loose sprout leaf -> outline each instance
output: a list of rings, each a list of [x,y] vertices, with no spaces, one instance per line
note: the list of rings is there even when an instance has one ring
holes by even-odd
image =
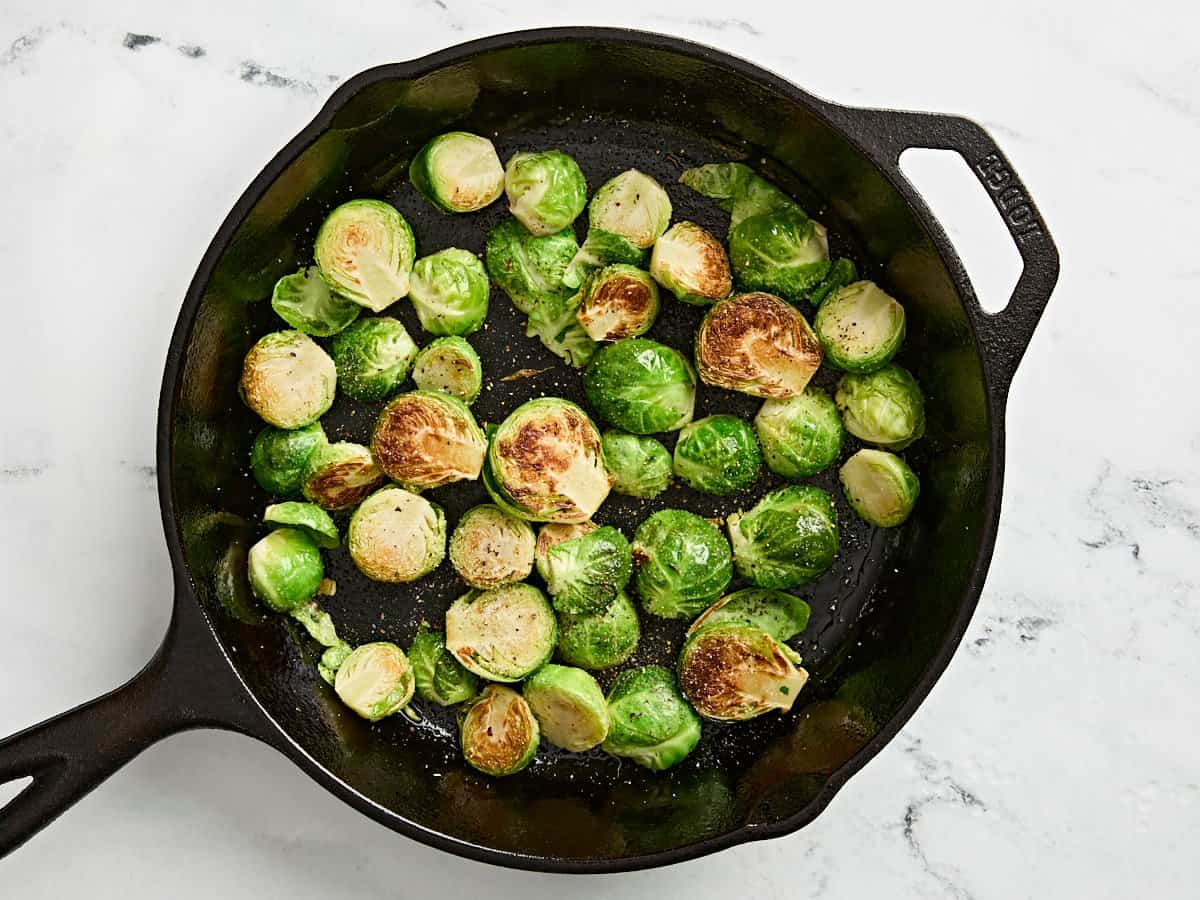
[[[268,506],[264,512],[263,519],[265,523],[293,527],[303,531],[322,549],[334,549],[339,546],[340,540],[336,525],[327,512],[315,504],[295,501],[289,501]]]
[[[279,279],[274,288],[271,301],[273,310],[293,328],[310,335],[326,337],[339,332],[353,322],[361,312],[361,306],[332,292],[326,282],[320,277],[318,269],[314,266]]]
[[[538,300],[529,316],[526,333],[530,337],[536,337],[550,350],[574,368],[582,368],[590,361],[596,350],[596,343],[588,334],[577,318],[581,295],[550,294]]]
[[[781,591],[759,588],[746,588],[727,595],[719,600],[702,613],[687,630],[689,635],[703,627],[728,623],[755,627],[763,630],[779,641],[787,641],[804,631],[810,618],[811,609],[808,603],[799,597]]]

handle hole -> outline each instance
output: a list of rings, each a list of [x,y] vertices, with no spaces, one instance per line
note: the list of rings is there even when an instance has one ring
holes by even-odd
[[[0,812],[34,782],[33,776],[22,776],[0,784]]]
[[[906,177],[917,187],[940,222],[957,250],[970,277],[981,306],[987,313],[998,313],[1006,307],[1023,269],[1023,262],[999,214],[961,156],[954,151],[911,148],[902,152],[900,166]]]

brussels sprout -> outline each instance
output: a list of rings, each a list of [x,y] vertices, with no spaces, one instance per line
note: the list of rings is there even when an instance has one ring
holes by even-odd
[[[313,598],[324,576],[324,568],[319,549],[303,531],[291,528],[281,528],[273,531],[251,547],[248,556],[248,574],[253,594],[274,611],[286,612]]]
[[[412,231],[405,219],[394,207],[382,201],[360,199],[350,201],[335,208],[323,222],[316,236],[314,254],[321,276],[335,292],[377,313],[408,294],[410,273],[415,257],[415,243]]]
[[[497,488],[525,518],[536,521],[581,522],[590,519],[606,498],[610,489],[609,478],[604,467],[600,435],[596,427],[579,406],[558,398],[546,397],[527,402],[512,412],[496,430],[488,452],[488,462]]]
[[[838,552],[839,538],[836,512],[832,500],[826,492],[812,485],[791,485],[768,493],[748,512],[732,514],[727,520],[735,567],[740,575],[756,586],[777,589],[787,589],[810,583],[830,568]]]
[[[542,236],[568,228],[584,209],[587,202],[587,188],[585,179],[578,165],[572,157],[559,151],[552,150],[537,152],[520,152],[510,158],[505,169],[505,189],[511,214],[532,234]]]
[[[523,583],[504,586],[486,591],[472,590],[455,601],[446,612],[446,647],[466,669],[488,680],[502,682],[520,681],[546,663],[553,653],[557,636],[557,625],[551,606],[538,588]]]
[[[695,223],[684,221],[675,224],[655,242],[650,263],[650,273],[657,282],[681,301],[693,305],[709,305],[728,296],[732,289],[730,265],[725,249],[715,237]]]
[[[334,685],[335,691],[344,704],[364,719],[374,722],[391,715],[405,706],[413,697],[415,682],[412,666],[403,651],[393,643],[376,642],[362,645],[354,649],[338,667]]]
[[[712,605],[697,618],[688,629],[689,636],[701,628],[723,624],[735,624],[753,627],[763,630],[778,641],[787,641],[799,634],[807,627],[811,612],[809,604],[800,598],[785,592],[760,588],[746,588],[725,596]]]
[[[614,430],[608,430],[601,436],[606,466],[613,481],[613,490],[620,494],[647,499],[655,497],[669,486],[672,478],[672,456],[661,443],[655,439]]]
[[[885,449],[902,450],[924,435],[925,427],[924,397],[916,380],[905,368],[892,364],[876,372],[864,375],[845,374],[838,383],[835,400],[846,428],[850,433],[864,441]]]
[[[718,414],[690,423],[681,430],[674,451],[673,472],[694,489],[719,496],[725,496],[747,488],[756,481],[762,470],[763,457],[753,430],[749,424],[734,415]]]
[[[732,623],[722,623],[704,627],[692,633],[685,643],[679,658],[679,681],[684,694],[698,713],[707,718],[723,721],[740,721],[754,718],[772,710],[789,711],[809,675],[800,665],[800,657],[789,647],[760,628]]]
[[[630,169],[616,176],[598,189],[589,204],[589,227],[586,239],[563,278],[568,287],[579,287],[590,269],[614,263],[642,264],[646,250],[655,244],[668,227],[672,212],[669,196],[655,179],[635,169]]]
[[[410,164],[409,176],[415,188],[431,202],[446,212],[461,213],[480,210],[497,199],[504,190],[504,169],[491,141],[484,137],[466,132],[456,131],[436,136],[420,149]]]
[[[445,647],[444,635],[431,629],[428,623],[422,620],[408,654],[414,672],[416,692],[423,700],[445,706],[461,703],[475,696],[478,690],[478,680],[475,675],[464,668]]]
[[[828,273],[822,281],[808,293],[808,299],[813,307],[819,308],[828,296],[840,289],[858,280],[858,269],[851,259],[841,258],[832,263]]]
[[[800,394],[784,399],[767,399],[755,417],[754,424],[767,466],[777,474],[790,479],[803,479],[817,474],[832,465],[840,453],[845,431],[836,406],[826,391],[810,383]]]
[[[495,505],[487,504],[474,507],[463,514],[451,535],[449,553],[451,564],[468,585],[475,588],[487,589],[521,581],[528,577],[533,569],[535,541],[534,532],[527,522],[509,515]]]
[[[282,331],[268,334],[257,341],[245,357],[239,387],[242,398],[248,407],[267,423],[281,429],[295,429],[315,423],[333,404],[337,379],[334,361],[309,337],[298,331]]]
[[[447,248],[417,261],[413,268],[410,283],[410,298],[424,330],[436,335],[467,335],[478,330],[487,316],[490,290],[487,272],[477,256],[469,251],[456,248]]]
[[[414,382],[419,390],[445,393],[458,398],[468,405],[474,402],[482,388],[482,364],[478,355],[470,344],[464,338],[453,336],[435,339],[418,353],[412,372]]]
[[[701,735],[701,721],[680,694],[673,674],[662,666],[644,666],[622,672],[613,683],[607,695],[611,724],[608,736],[602,746],[605,751],[615,756],[628,758],[653,771],[661,771],[676,765],[689,755],[699,742]]]
[[[816,314],[814,328],[829,364],[848,372],[867,373],[880,369],[887,364],[899,349],[905,335],[905,312],[900,304],[870,281],[859,281],[835,292],[827,298]]]
[[[588,401],[602,418],[613,425],[634,434],[647,434],[676,430],[692,420],[695,402],[696,382],[695,372],[682,354],[670,347],[645,338],[630,338],[601,348],[584,373],[584,388]]]
[[[536,565],[539,575],[545,580],[548,576],[548,560],[549,550],[555,546],[568,540],[595,532],[599,527],[589,520],[577,523],[544,523],[539,530],[535,546],[535,557]]]
[[[342,392],[356,401],[370,402],[385,399],[396,391],[407,376],[418,352],[417,346],[401,322],[391,317],[375,317],[358,321],[337,336],[332,343],[331,350]]]
[[[339,546],[340,540],[337,528],[329,514],[315,504],[291,501],[267,506],[263,516],[265,523],[295,528],[307,534],[317,546],[323,549],[334,549]]]
[[[606,608],[630,580],[632,561],[629,543],[617,528],[604,526],[588,534],[569,539],[549,548],[543,574],[555,609],[559,612],[577,614],[601,612]]]
[[[514,774],[528,766],[536,754],[540,739],[538,722],[525,699],[517,692],[501,685],[492,684],[485,687],[479,696],[466,710],[460,722],[460,739],[463,756],[472,767],[488,775],[503,776]]]
[[[479,477],[487,447],[483,433],[466,404],[449,394],[424,391],[412,391],[396,397],[385,406],[376,422],[371,441],[372,452],[379,465],[388,476],[410,490],[418,491],[464,480],[473,480]]]
[[[422,497],[399,487],[385,487],[368,497],[355,511],[350,520],[347,538],[347,545],[352,559],[363,574],[374,580],[392,583],[411,582],[429,573],[439,565],[445,556],[446,540],[446,527],[443,510]]]
[[[303,495],[310,501],[325,509],[334,510],[348,509],[357,505],[383,482],[384,475],[366,448],[358,444],[347,442],[320,445],[309,457],[302,484]]]
[[[262,488],[272,494],[283,496],[298,494],[301,489],[305,469],[309,458],[317,448],[327,443],[325,432],[318,421],[304,427],[292,430],[282,430],[267,426],[256,436],[251,453],[251,468],[255,479]]]
[[[872,449],[861,449],[849,458],[841,468],[839,474],[844,493],[852,508],[867,522],[878,527],[895,527],[907,520],[917,500],[920,488],[917,476],[901,458],[889,452]]]
[[[546,295],[538,300],[529,315],[526,331],[528,337],[538,337],[545,347],[575,368],[581,368],[589,362],[596,350],[596,343],[580,323],[578,316],[581,294],[554,293]]]
[[[820,343],[805,319],[796,309],[777,297],[762,292],[736,295],[714,306],[704,317],[696,337],[696,362],[701,380],[708,384],[764,398],[783,398],[801,394],[823,361]]]
[[[574,234],[570,229],[543,236],[532,235],[518,222],[508,219],[488,232],[485,253],[486,268],[491,278],[507,295],[518,310],[527,315],[533,311],[539,300],[549,296],[564,297],[572,293],[562,285],[563,274],[579,247]]]
[[[647,612],[666,618],[692,618],[721,596],[732,578],[733,571],[730,546],[718,529],[700,516],[683,510],[667,509],[653,514],[638,527],[632,546],[632,553],[635,565],[635,588]]]
[[[595,341],[614,341],[641,335],[650,329],[658,315],[660,306],[658,285],[648,274],[630,265],[613,264],[587,274],[580,291],[577,318],[586,333]]]
[[[640,638],[640,625],[633,601],[625,591],[620,591],[615,599],[602,612],[578,615],[563,613],[558,616],[558,656],[568,664],[592,670],[608,669],[625,661],[633,654]]]
[[[313,600],[290,610],[291,614],[299,623],[303,625],[313,639],[327,648],[320,659],[317,666],[319,676],[331,686],[335,683],[336,671],[351,653],[353,648],[338,637],[332,618]]]
[[[550,663],[543,666],[528,679],[523,688],[523,694],[540,726],[541,733],[549,743],[569,751],[582,752],[600,745],[609,734],[610,716],[605,696],[595,678],[582,669]]]
[[[275,312],[294,329],[310,335],[329,336],[341,331],[357,318],[362,309],[359,305],[332,292],[327,283],[320,277],[318,269],[314,266],[283,277],[276,282],[272,295],[271,304]]]

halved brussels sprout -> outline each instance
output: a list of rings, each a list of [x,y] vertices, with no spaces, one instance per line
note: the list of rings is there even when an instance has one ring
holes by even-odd
[[[396,397],[385,406],[375,424],[371,442],[372,451],[378,464],[389,477],[410,490],[418,491],[464,480],[474,480],[479,477],[487,447],[483,433],[466,404],[449,394],[424,391],[412,391]]]
[[[844,428],[836,406],[826,391],[810,383],[801,394],[783,399],[767,399],[753,421],[767,466],[776,473],[786,478],[798,480],[816,475],[833,464],[840,453],[844,435]]]
[[[415,686],[414,674],[409,660],[399,647],[389,642],[375,642],[362,645],[354,649],[338,667],[334,685],[335,691],[344,704],[364,719],[374,722],[391,715],[405,706],[412,698]]]
[[[340,545],[340,539],[336,525],[328,513],[315,504],[293,501],[269,505],[264,512],[263,518],[265,523],[283,526],[293,527],[306,533],[318,547],[325,549],[335,549]]]
[[[412,372],[414,382],[419,390],[445,393],[458,398],[468,405],[474,402],[481,390],[483,373],[481,360],[474,349],[464,338],[453,336],[435,339],[418,353]]]
[[[549,743],[572,752],[582,752],[600,745],[608,735],[611,720],[605,696],[595,678],[582,669],[549,663],[543,666],[524,683],[523,694],[539,724],[541,733]]]
[[[773,710],[789,711],[809,675],[800,665],[800,657],[796,652],[761,629],[735,623],[723,623],[704,627],[691,634],[685,643],[679,658],[679,681],[685,696],[702,716],[719,721],[741,721],[751,719]]]
[[[728,529],[733,550],[733,560],[739,574],[756,586],[777,589],[789,589],[812,582],[829,569],[838,553],[839,537],[836,511],[832,500],[826,492],[812,485],[792,485],[766,493],[750,511],[736,513],[728,517]]]
[[[300,530],[291,528],[281,528],[273,531],[251,547],[248,556],[248,576],[254,595],[269,607],[278,612],[287,612],[313,598],[324,576],[324,567],[320,553],[316,545],[307,534]]]
[[[477,331],[487,317],[490,289],[487,272],[478,257],[469,251],[451,247],[420,259],[414,265],[410,281],[410,298],[424,330],[436,335],[467,335]]]
[[[409,651],[408,656],[414,672],[416,692],[421,699],[443,706],[448,706],[463,702],[475,696],[478,690],[478,680],[476,676],[464,668],[446,648],[443,634],[430,628],[428,622],[422,621]]]
[[[700,226],[691,222],[683,221],[675,224],[655,242],[650,263],[650,273],[657,282],[681,301],[693,305],[710,305],[728,296],[733,288],[729,261],[724,248],[716,238]]]
[[[861,440],[885,449],[902,450],[923,436],[925,428],[924,396],[914,377],[904,368],[894,364],[866,375],[845,374],[838,383],[835,400],[847,430]]]
[[[314,266],[282,277],[275,284],[272,295],[271,304],[275,312],[294,329],[310,335],[329,336],[341,331],[357,318],[363,307],[332,292],[327,284],[320,276],[318,269]]]
[[[431,202],[446,212],[461,213],[476,211],[489,205],[504,192],[504,169],[491,141],[484,137],[466,132],[456,131],[436,136],[420,149],[410,164],[409,176],[415,188]]]
[[[809,604],[799,597],[780,591],[761,588],[746,588],[727,595],[719,600],[702,613],[688,629],[688,636],[704,627],[726,624],[734,624],[758,628],[780,641],[787,641],[799,634],[807,627],[811,612]]]
[[[559,293],[547,294],[538,300],[529,315],[525,334],[530,337],[538,337],[545,347],[575,368],[581,368],[589,362],[596,350],[596,343],[588,334],[580,323],[578,316],[581,294]]]
[[[527,522],[509,515],[495,505],[485,504],[469,509],[460,519],[451,536],[449,550],[450,563],[468,585],[475,588],[488,589],[524,580],[532,572],[534,561],[535,535]]]
[[[302,484],[303,495],[310,501],[325,509],[332,510],[348,509],[357,505],[383,482],[384,476],[367,448],[351,442],[339,442],[320,446],[309,456]]]
[[[337,336],[331,344],[331,351],[337,370],[340,387],[347,396],[359,401],[370,402],[385,399],[396,391],[406,378],[418,353],[418,348],[401,322],[391,317],[375,317],[358,321]]]
[[[633,654],[640,638],[640,625],[636,609],[628,593],[621,590],[612,602],[601,612],[577,615],[565,613],[558,615],[558,655],[565,663],[591,670],[604,670],[623,663]]]
[[[376,200],[360,199],[350,201],[335,208],[324,221],[316,236],[314,254],[321,276],[335,292],[377,313],[408,294],[410,273],[415,257],[415,242],[411,228],[401,214],[392,205]]]
[[[613,683],[607,695],[611,724],[608,736],[601,748],[615,756],[627,758],[653,771],[665,770],[677,764],[689,755],[699,742],[701,735],[701,720],[680,694],[672,671],[660,666],[644,666],[622,672]]]
[[[251,453],[251,468],[255,479],[264,490],[278,496],[294,495],[300,492],[308,459],[317,448],[328,442],[320,421],[303,427],[292,430],[282,430],[267,426],[256,436]]]
[[[589,520],[577,523],[545,523],[539,529],[535,546],[535,561],[539,575],[545,580],[548,575],[548,555],[551,548],[568,540],[595,532],[599,527]]]
[[[598,189],[589,204],[589,227],[586,240],[563,278],[568,287],[577,287],[582,284],[589,269],[615,263],[642,264],[647,250],[663,235],[669,224],[672,212],[669,196],[655,179],[635,169],[630,169],[616,176]]]
[[[547,297],[566,297],[572,293],[562,284],[563,274],[579,247],[574,234],[570,229],[543,236],[532,235],[518,221],[506,220],[491,230],[487,237],[485,253],[486,268],[491,278],[507,295],[518,310],[527,315],[532,312],[540,300]]]
[[[588,273],[579,292],[578,322],[594,341],[615,341],[641,335],[650,329],[658,315],[660,306],[658,285],[648,274],[630,265],[614,264]]]
[[[696,390],[696,375],[686,358],[673,348],[645,338],[630,338],[601,348],[584,373],[584,388],[588,401],[602,418],[613,425],[634,434],[648,434],[676,430],[692,420]]]
[[[566,540],[549,548],[543,573],[555,609],[559,612],[576,614],[593,613],[603,611],[626,586],[631,576],[632,562],[629,543],[618,529],[611,526],[604,526],[590,533]]]
[[[746,489],[756,481],[761,473],[763,457],[753,430],[749,424],[734,415],[718,414],[698,420],[687,425],[681,430],[674,451],[673,472],[695,490],[720,496],[724,496]]]
[[[446,548],[446,526],[442,509],[424,498],[399,487],[386,487],[367,497],[350,518],[347,541],[350,556],[363,574],[374,580],[392,583],[412,582],[434,570],[444,559]]]
[[[907,520],[915,505],[920,489],[919,480],[913,471],[900,457],[885,451],[873,449],[861,449],[847,460],[840,470],[839,476],[846,498],[854,510],[867,522],[878,527],[895,527]]]
[[[613,491],[624,495],[647,499],[655,497],[669,486],[673,475],[671,455],[661,443],[653,438],[608,429],[601,437],[606,466],[613,481]]]
[[[814,320],[814,328],[829,364],[848,372],[867,373],[880,369],[889,362],[899,349],[905,334],[905,315],[903,307],[871,281],[859,281],[835,292],[826,299],[819,309]]]
[[[696,361],[701,380],[708,384],[764,398],[782,398],[801,394],[823,361],[820,343],[805,319],[795,308],[779,298],[765,293],[738,294],[715,305],[704,317],[696,337]]]
[[[558,398],[546,397],[530,401],[517,408],[497,428],[488,452],[488,463],[497,488],[526,518],[536,521],[581,522],[590,519],[609,494],[610,484],[604,465],[599,431],[580,406]]]
[[[631,547],[635,568],[634,585],[646,611],[665,618],[693,618],[721,596],[732,578],[733,568],[729,543],[714,525],[697,515],[683,510],[667,509],[653,514],[638,527]]]
[[[466,710],[460,721],[460,739],[463,756],[472,767],[488,775],[503,776],[514,774],[528,766],[535,756],[540,740],[538,722],[525,698],[515,691],[501,685],[487,685]]]
[[[282,331],[268,334],[258,340],[246,355],[239,385],[241,396],[248,407],[267,423],[281,429],[297,429],[317,421],[332,405],[336,391],[337,377],[333,360],[308,336],[298,331]]]
[[[511,214],[533,235],[547,235],[569,227],[584,209],[587,202],[587,188],[585,179],[578,165],[572,157],[558,150],[535,152],[520,152],[511,157],[505,168],[505,189]]]
[[[472,590],[455,601],[446,612],[446,647],[461,664],[482,678],[500,682],[518,682],[546,663],[553,653],[557,636],[556,620],[552,609],[543,593],[535,586],[519,583],[484,591]]]

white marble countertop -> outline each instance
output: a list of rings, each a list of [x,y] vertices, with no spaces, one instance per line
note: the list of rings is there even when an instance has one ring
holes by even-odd
[[[499,870],[425,849],[360,817],[267,747],[228,733],[191,732],[155,745],[0,866],[0,895],[43,898],[426,896],[603,897],[867,896],[1036,897],[1194,897],[1200,870],[1200,663],[1200,477],[1200,404],[1196,403],[1200,106],[1196,4],[904,2],[869,12],[860,4],[788,4],[616,0],[368,2],[173,3],[6,0],[0,12],[0,272],[4,273],[0,487],[0,558],[6,582],[0,617],[6,677],[0,681],[0,735],[12,732],[120,684],[151,655],[166,625],[171,584],[154,489],[154,424],[162,361],[181,298],[200,255],[228,208],[265,161],[313,115],[337,81],[373,64],[402,59],[485,33],[549,24],[618,24],[675,32],[751,58],[818,94],[850,103],[962,112],[990,126],[1034,193],[1063,253],[1063,277],[1011,394],[1005,507],[997,551],[979,611],[948,673],[899,738],[844,789],[826,813],[803,833],[653,873],[572,880]],[[923,157],[912,166],[989,300],[1002,294],[1014,271],[1008,243],[965,167]]]

